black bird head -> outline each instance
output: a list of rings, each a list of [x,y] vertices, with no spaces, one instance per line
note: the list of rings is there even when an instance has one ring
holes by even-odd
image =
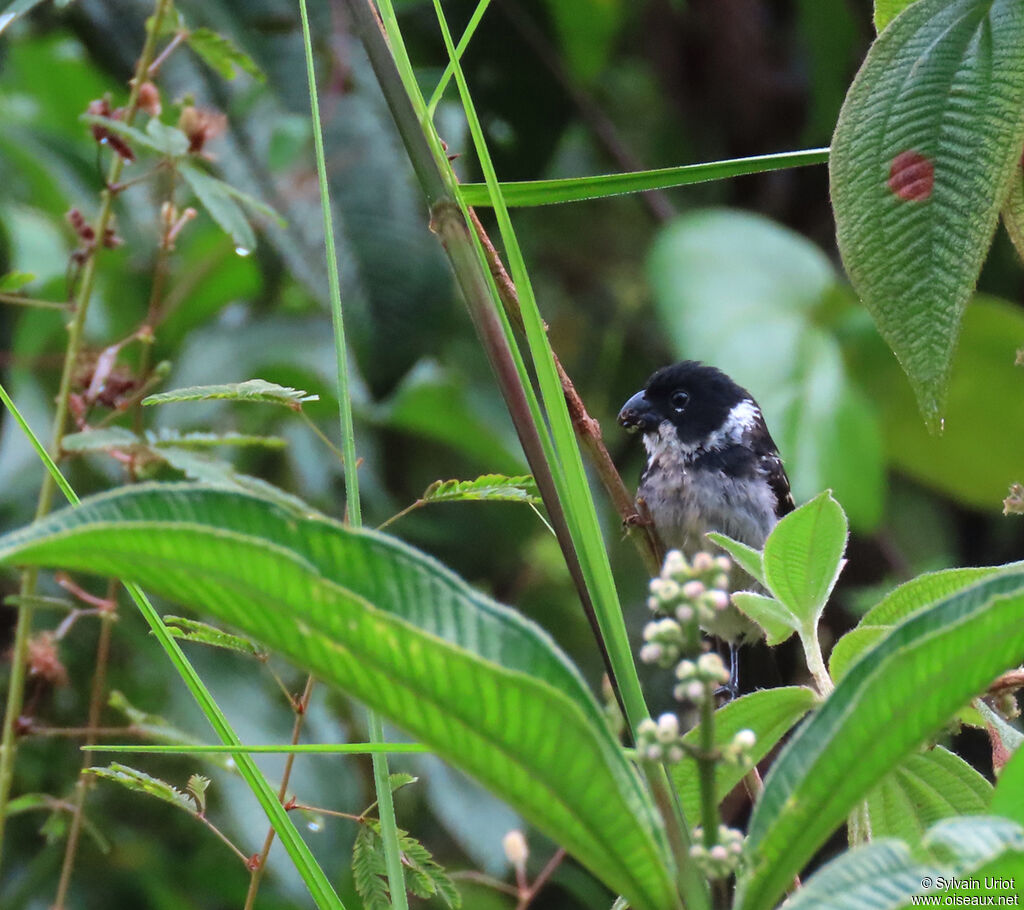
[[[698,444],[707,440],[725,425],[733,408],[745,400],[753,401],[748,392],[719,370],[695,361],[683,361],[658,370],[648,380],[643,390],[632,396],[623,406],[618,416],[619,424],[631,432],[657,434],[663,422],[667,421],[675,427],[679,441],[688,444]]]

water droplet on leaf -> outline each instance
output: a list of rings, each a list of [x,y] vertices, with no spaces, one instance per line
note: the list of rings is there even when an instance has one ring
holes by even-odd
[[[252,251],[249,249],[238,245],[235,249],[236,254],[241,257],[245,257],[251,254]]]

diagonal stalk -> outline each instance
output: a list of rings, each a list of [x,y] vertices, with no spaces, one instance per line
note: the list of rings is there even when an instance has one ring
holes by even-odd
[[[362,526],[358,471],[348,371],[348,361],[338,267],[325,157],[322,126],[312,49],[312,42],[306,0],[299,0],[302,25],[323,226],[334,339],[340,426],[344,463],[347,520],[355,529]],[[387,755],[381,752],[372,754],[372,765],[390,897],[395,910],[407,910],[408,904],[398,829],[394,809]],[[384,738],[382,720],[374,711],[368,710],[368,733],[371,742],[382,742]]]

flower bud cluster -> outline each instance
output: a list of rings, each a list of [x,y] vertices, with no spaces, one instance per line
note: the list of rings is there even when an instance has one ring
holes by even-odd
[[[698,706],[719,686],[729,681],[729,673],[718,653],[710,652],[702,655],[695,660],[683,660],[676,666],[676,677],[678,682],[673,691],[675,698],[680,701],[688,701]]]
[[[741,831],[719,824],[717,843],[709,848],[702,845],[703,832],[700,827],[694,828],[694,838],[697,843],[690,847],[690,855],[701,870],[711,879],[725,878],[734,872],[738,866],[742,857],[744,837]]]
[[[637,751],[640,757],[649,761],[676,763],[682,760],[686,753],[682,740],[679,719],[674,713],[664,713],[656,720],[648,718],[640,722],[637,729]]]
[[[650,581],[650,595],[647,602],[652,612],[674,616],[681,624],[688,625],[695,619],[700,623],[705,623],[713,619],[715,613],[726,608],[729,602],[727,591],[728,573],[731,568],[731,561],[724,555],[716,557],[704,552],[697,553],[692,562],[688,562],[680,551],[672,550],[666,556],[660,575]]]

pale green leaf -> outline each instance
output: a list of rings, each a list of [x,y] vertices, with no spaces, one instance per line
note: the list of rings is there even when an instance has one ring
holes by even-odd
[[[848,530],[845,513],[828,490],[780,520],[766,542],[764,549],[764,567],[765,579],[771,592],[791,613],[801,627],[815,627],[842,568]]]
[[[459,480],[435,481],[424,492],[421,498],[426,503],[461,501],[515,501],[541,504],[542,500],[531,475],[513,477],[497,474],[487,474],[472,480],[463,481]]]
[[[255,233],[246,215],[227,188],[227,184],[210,176],[192,165],[183,162],[179,168],[179,172],[192,189],[199,202],[212,218],[232,239],[239,255],[249,255],[255,248],[257,242]]]
[[[143,405],[151,405],[187,401],[224,400],[264,402],[285,405],[297,411],[303,402],[318,400],[319,396],[311,395],[304,391],[282,386],[259,379],[252,379],[244,382],[190,387],[152,395],[142,400]]]
[[[238,71],[243,71],[262,83],[267,78],[254,61],[228,38],[206,27],[192,30],[187,34],[186,40],[190,48],[225,79],[234,79]]]
[[[203,622],[178,616],[166,615],[162,618],[171,635],[177,639],[211,646],[244,654],[262,660],[267,659],[268,653],[247,638],[229,633]]]
[[[205,814],[206,808],[206,792],[211,783],[210,779],[200,774],[194,773],[189,778],[186,789],[188,795],[195,805],[196,809],[200,815]]]
[[[727,552],[737,565],[761,585],[765,586],[762,552],[718,532],[708,532],[705,537]]]
[[[111,763],[107,768],[93,767],[86,769],[89,773],[101,778],[115,782],[128,789],[154,797],[191,813],[195,811],[192,799],[170,784],[136,769],[117,763]]]
[[[799,623],[790,611],[777,599],[753,592],[735,592],[731,596],[732,603],[745,615],[765,631],[767,644],[773,646],[780,644],[789,638],[799,627]]]
[[[62,438],[61,447],[68,452],[105,451],[112,449],[126,449],[145,444],[130,430],[120,427],[106,427],[108,428],[93,429],[69,434]]]
[[[880,33],[888,24],[894,18],[915,0],[875,0],[874,7],[874,20],[876,31]]]
[[[834,682],[838,682],[846,673],[851,666],[870,648],[878,642],[890,629],[891,625],[873,625],[867,624],[862,623],[839,639],[834,646],[829,658],[829,674]]]
[[[0,292],[9,293],[20,290],[35,279],[36,275],[25,272],[13,271],[0,276]]]

